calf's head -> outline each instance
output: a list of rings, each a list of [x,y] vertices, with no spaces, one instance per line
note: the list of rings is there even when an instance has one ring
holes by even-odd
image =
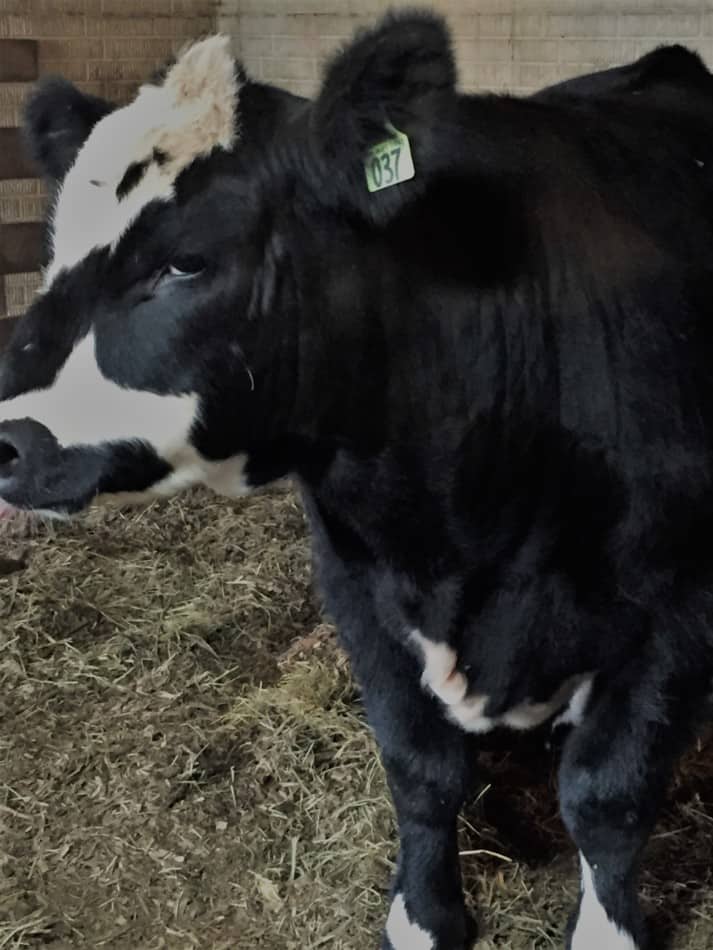
[[[58,79],[41,83],[27,107],[27,138],[51,185],[53,198],[48,227],[49,260],[40,293],[16,329],[0,361],[0,515],[23,509],[61,514],[77,511],[98,495],[166,494],[201,481],[227,493],[242,491],[244,458],[229,430],[240,431],[240,418],[226,419],[222,410],[249,401],[256,379],[244,348],[261,329],[249,326],[251,288],[239,279],[260,249],[241,247],[236,220],[246,203],[237,186],[240,164],[253,162],[271,136],[302,107],[299,98],[248,81],[232,57],[226,38],[215,36],[189,47],[159,80],[143,85],[133,103],[118,109]]]
[[[97,497],[163,495],[199,482],[228,495],[283,472],[294,434],[286,418],[332,400],[341,375],[328,354],[320,369],[305,350],[329,339],[340,342],[331,352],[349,356],[349,336],[361,332],[361,272],[339,228],[359,219],[361,229],[381,228],[425,187],[430,120],[453,93],[454,71],[448,35],[439,20],[411,15],[391,18],[336,57],[313,104],[247,80],[222,38],[211,38],[189,48],[157,83],[145,85],[131,104],[116,110],[57,81],[39,89],[28,110],[30,140],[55,185],[50,225],[50,255],[42,289],[0,359],[0,496],[5,512],[24,509],[62,514],[79,510]],[[367,191],[363,157],[392,121],[411,135],[418,178],[373,196]],[[300,259],[312,268],[309,291],[292,292]],[[346,328],[348,309],[355,321]]]

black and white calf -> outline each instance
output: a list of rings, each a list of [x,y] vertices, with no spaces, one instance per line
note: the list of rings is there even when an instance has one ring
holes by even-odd
[[[300,483],[312,528],[320,588],[351,657],[382,752],[398,817],[401,850],[383,946],[392,950],[464,950],[474,939],[460,887],[456,819],[476,775],[478,735],[497,727],[522,730],[560,715],[574,722],[561,763],[561,813],[581,854],[583,891],[566,940],[572,950],[643,950],[649,942],[637,899],[637,869],[675,762],[705,710],[713,676],[713,320],[713,79],[696,56],[680,48],[664,49],[622,69],[583,78],[526,99],[459,95],[447,30],[430,14],[390,15],[335,57],[312,104],[248,81],[219,37],[195,45],[127,108],[114,111],[60,83],[39,88],[29,111],[29,137],[57,182],[46,283],[0,362],[0,490],[7,514],[19,508],[71,514],[98,498],[164,494],[201,482],[230,495],[291,472]]]

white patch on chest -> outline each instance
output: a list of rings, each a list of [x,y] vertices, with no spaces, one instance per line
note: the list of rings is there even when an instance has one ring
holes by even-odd
[[[234,63],[227,37],[214,36],[195,44],[186,50],[169,71],[162,86],[144,85],[133,102],[110,113],[96,124],[67,174],[55,202],[52,218],[52,259],[44,275],[45,287],[49,287],[58,273],[75,265],[94,249],[113,246],[149,202],[171,200],[175,179],[192,162],[217,147],[230,148],[236,135],[236,112],[239,92]],[[130,166],[147,162],[145,170],[137,184],[122,199],[116,191]]]
[[[611,920],[597,897],[591,868],[584,857],[580,855],[582,874],[582,896],[579,915],[572,939],[571,950],[638,950],[637,944],[629,934],[622,930]]]
[[[433,950],[435,943],[433,937],[425,930],[418,925],[410,921],[403,896],[399,894],[394,899],[391,906],[386,925],[386,934],[395,950]]]
[[[468,683],[466,675],[456,669],[457,653],[446,644],[429,640],[417,630],[412,630],[409,637],[419,648],[423,657],[424,667],[421,681],[423,686],[432,692],[445,704],[447,717],[466,731],[474,733],[486,733],[497,727],[503,726],[522,731],[534,728],[540,725],[569,703],[571,708],[577,696],[583,712],[591,687],[591,676],[576,676],[566,680],[547,702],[522,702],[497,717],[488,717],[484,713],[490,697],[485,694],[467,695]]]

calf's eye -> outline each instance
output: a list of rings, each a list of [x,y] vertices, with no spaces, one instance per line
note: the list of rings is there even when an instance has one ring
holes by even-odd
[[[188,257],[184,258],[178,258],[171,262],[168,266],[165,273],[167,277],[178,279],[185,279],[195,277],[202,273],[205,268],[205,263],[201,258],[195,257]]]

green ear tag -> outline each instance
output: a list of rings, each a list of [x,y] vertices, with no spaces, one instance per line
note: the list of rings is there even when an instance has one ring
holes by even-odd
[[[374,146],[368,151],[365,166],[365,170],[368,190],[373,193],[416,177],[408,136],[389,125],[389,130],[393,133],[392,137]]]

